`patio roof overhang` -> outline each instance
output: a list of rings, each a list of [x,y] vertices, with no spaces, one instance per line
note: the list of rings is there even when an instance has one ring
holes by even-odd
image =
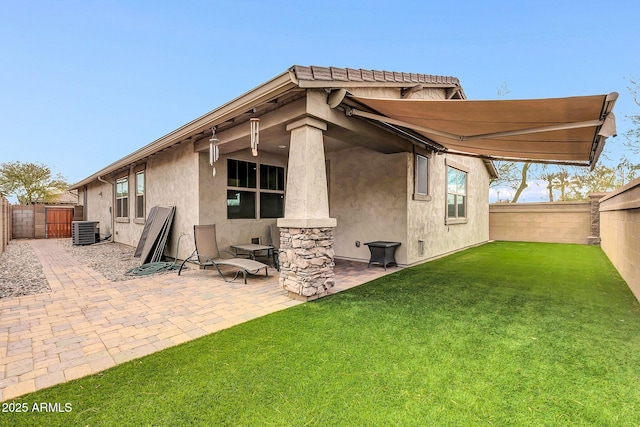
[[[382,99],[351,96],[344,92],[331,101],[334,106],[342,105],[347,115],[359,117],[409,129],[427,138],[434,143],[431,147],[437,150],[495,160],[528,161],[594,167],[603,148],[607,137],[616,135],[615,118],[612,111],[618,94],[614,92],[604,95],[541,99],[515,100],[472,100],[460,99],[440,100]]]

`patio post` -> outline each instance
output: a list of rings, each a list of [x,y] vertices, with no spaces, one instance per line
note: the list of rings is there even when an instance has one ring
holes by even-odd
[[[334,272],[333,229],[337,223],[336,219],[329,217],[328,197],[323,138],[323,133],[327,128],[327,124],[311,117],[306,117],[286,125],[286,130],[291,132],[290,141],[284,218],[278,219],[277,224],[280,229],[280,285],[289,292],[289,297],[306,300],[311,300],[324,296],[330,288],[334,286]]]

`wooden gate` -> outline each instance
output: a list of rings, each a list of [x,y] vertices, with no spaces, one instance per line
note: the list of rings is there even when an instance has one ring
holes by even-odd
[[[72,235],[72,223],[74,210],[71,208],[56,208],[46,207],[46,238],[70,238]]]

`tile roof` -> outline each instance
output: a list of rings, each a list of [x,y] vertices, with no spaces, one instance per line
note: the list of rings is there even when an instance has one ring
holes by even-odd
[[[347,68],[294,65],[291,70],[296,76],[297,80],[316,81],[366,82],[406,83],[411,84],[436,84],[460,86],[460,82],[458,78],[450,76],[441,76],[424,74],[371,70]]]

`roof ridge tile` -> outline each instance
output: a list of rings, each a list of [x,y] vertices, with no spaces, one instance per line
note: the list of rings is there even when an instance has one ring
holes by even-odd
[[[294,65],[290,70],[295,73],[297,80],[336,81],[376,82],[437,84],[449,84],[460,85],[459,79],[452,76],[447,76],[417,73],[411,73],[381,70],[334,67],[312,66],[306,66]]]

